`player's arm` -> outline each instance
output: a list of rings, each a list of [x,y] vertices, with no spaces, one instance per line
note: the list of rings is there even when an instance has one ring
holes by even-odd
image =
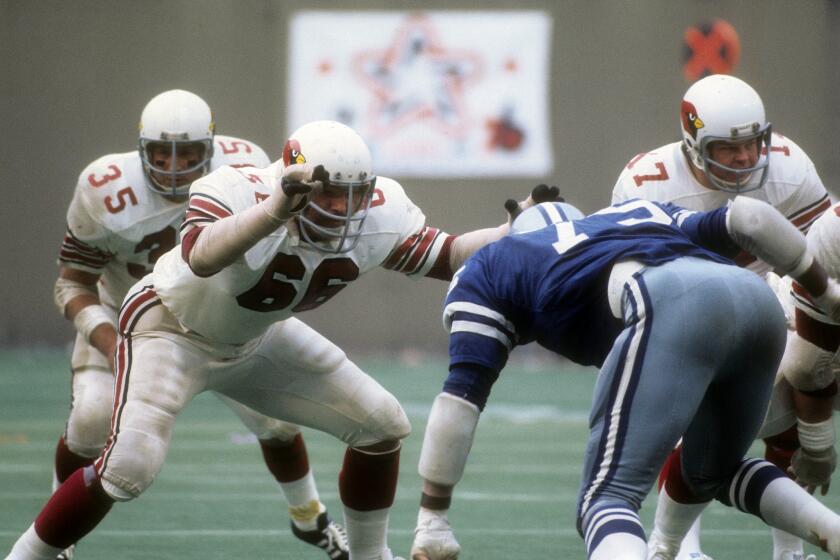
[[[393,250],[384,263],[384,267],[411,275],[424,276],[449,281],[453,275],[474,252],[508,234],[510,225],[515,217],[524,210],[542,202],[562,201],[558,187],[541,184],[536,186],[525,200],[517,202],[511,198],[504,204],[509,216],[507,222],[496,227],[480,229],[454,236],[428,226],[423,227],[420,231],[409,237]]]
[[[456,557],[460,547],[450,527],[447,515],[451,505],[454,488],[462,478],[474,437],[479,417],[488,396],[490,387],[500,372],[477,364],[461,363],[452,366],[443,390],[434,400],[424,436],[418,468],[423,481],[417,529],[411,551],[411,557],[420,560],[443,560]]]
[[[796,309],[796,331],[789,334],[784,356],[780,368],[781,373],[793,388],[793,403],[797,418],[797,430],[801,447],[793,454],[789,471],[802,486],[812,493],[819,488],[823,495],[827,494],[837,462],[835,447],[836,436],[833,418],[833,402],[838,389],[835,374],[837,350],[840,345],[840,326],[821,322]]]
[[[462,478],[480,414],[517,338],[514,326],[493,303],[484,280],[487,276],[481,273],[470,275],[470,266],[481,267],[474,258],[452,283],[444,312],[444,322],[450,333],[449,350],[451,362],[448,375],[441,392],[434,401],[425,432],[418,468],[423,481],[423,489],[417,527],[411,553],[412,559],[444,560],[457,557],[460,548],[450,527],[447,515],[450,507],[454,488]]]
[[[296,164],[285,168],[278,186],[268,198],[244,210],[190,229],[186,232],[182,241],[182,254],[195,274],[204,277],[211,276],[231,264],[262,239],[282,226],[293,216],[303,210],[314,190],[322,187],[325,173],[322,165],[314,168],[306,164]]]
[[[747,197],[740,196],[735,198],[726,211],[726,230],[733,241],[743,249],[768,263],[781,275],[789,275],[806,290],[815,303],[830,317],[836,320],[840,318],[840,287],[837,282],[829,278],[825,270],[808,249],[805,237],[794,225],[769,204]]]
[[[117,335],[113,321],[100,302],[96,286],[100,275],[62,265],[54,289],[54,300],[60,312],[68,319],[73,322],[76,329],[91,345],[108,358],[113,372],[114,358]]]
[[[535,205],[545,202],[563,201],[557,186],[549,186],[545,184],[539,184],[533,188],[531,193],[525,200],[518,202],[513,199],[509,199],[505,202],[504,206],[508,214],[508,219],[506,223],[496,227],[477,230],[460,235],[454,240],[449,258],[449,267],[452,272],[458,270],[468,258],[480,248],[501,238],[508,234],[513,220],[523,211]]]
[[[54,301],[60,313],[73,323],[78,333],[92,346],[107,358],[113,370],[117,334],[113,313],[102,305],[99,299],[97,283],[113,256],[109,249],[110,228],[105,224],[101,213],[104,208],[94,196],[95,192],[88,183],[87,169],[81,176],[67,213],[67,229],[58,255],[59,273],[54,286]]]
[[[822,312],[803,287],[794,282],[791,293],[795,307],[795,333],[790,333],[780,370],[792,388],[801,448],[793,455],[791,469],[797,481],[810,491],[820,489],[823,494],[828,491],[831,476],[836,466],[835,442],[836,438],[833,417],[833,402],[838,389],[835,372],[838,366],[838,349],[840,345],[840,327]],[[837,249],[840,238],[840,219],[834,211],[825,213],[813,226],[807,236],[808,247],[827,269],[831,277],[836,278],[840,272]]]

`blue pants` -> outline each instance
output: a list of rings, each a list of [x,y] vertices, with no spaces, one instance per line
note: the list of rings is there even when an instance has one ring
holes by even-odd
[[[755,437],[763,419],[785,343],[784,315],[771,289],[757,276],[747,270],[693,258],[683,258],[638,272],[624,286],[624,325],[600,371],[591,408],[590,429],[578,505],[579,530],[588,514],[610,504],[637,511],[650,490],[667,455],[683,436],[683,470],[687,482],[700,500],[711,500],[728,478],[732,476]]]

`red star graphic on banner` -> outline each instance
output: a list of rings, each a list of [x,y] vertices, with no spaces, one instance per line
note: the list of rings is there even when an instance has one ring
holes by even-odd
[[[482,61],[479,55],[470,51],[445,47],[429,19],[422,15],[412,15],[397,31],[390,45],[385,49],[360,52],[354,59],[353,66],[363,83],[373,94],[373,101],[370,108],[371,132],[387,135],[418,121],[431,125],[448,135],[465,136],[467,132],[467,115],[464,104],[464,88],[479,79],[482,72]]]

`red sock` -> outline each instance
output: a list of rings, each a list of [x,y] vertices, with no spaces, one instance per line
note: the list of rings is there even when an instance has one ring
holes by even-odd
[[[703,503],[703,500],[698,499],[690,489],[682,476],[681,463],[681,452],[682,448],[678,447],[669,456],[662,470],[663,473],[667,473],[665,478],[664,485],[668,495],[675,501],[682,504],[694,504]]]
[[[677,446],[667,458],[662,467],[659,474],[657,487],[658,491],[661,491],[671,469],[676,465],[676,468],[679,469],[679,452],[680,446]]]
[[[102,489],[100,481],[93,468],[88,467],[76,471],[57,489],[35,520],[35,531],[42,540],[48,544],[63,549],[77,542],[95,528],[111,508],[114,502]]]
[[[339,478],[339,489],[342,502],[345,506],[358,511],[370,511],[388,508],[392,505],[395,497],[398,475],[400,449],[381,454],[367,454],[349,447],[345,454],[343,465]]]
[[[301,434],[297,434],[291,443],[281,442],[274,440],[260,440],[260,445],[264,460],[269,470],[278,482],[285,483],[299,480],[305,476],[309,471],[308,457],[306,447]]]
[[[784,432],[764,439],[765,445],[765,459],[786,473],[791,463],[792,455],[800,446],[797,428],[795,425]]]
[[[58,442],[55,453],[55,473],[58,481],[63,483],[72,473],[79,469],[90,465],[94,462],[95,458],[91,458],[83,457],[71,451],[67,445],[63,435]]]

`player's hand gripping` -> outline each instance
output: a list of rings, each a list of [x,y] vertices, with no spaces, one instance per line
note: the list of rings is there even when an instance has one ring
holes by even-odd
[[[545,184],[539,184],[534,188],[529,196],[524,201],[518,202],[513,199],[508,199],[504,205],[509,216],[508,221],[508,225],[512,224],[513,220],[523,211],[531,207],[544,202],[564,202],[564,198],[560,196],[559,189],[557,186],[549,186]]]
[[[837,465],[837,454],[833,445],[827,449],[818,451],[801,448],[794,453],[788,473],[795,478],[796,482],[805,488],[812,495],[819,487],[821,495],[826,495],[829,489],[832,475]]]
[[[457,560],[461,549],[459,544],[455,538],[447,518],[443,517],[435,517],[428,520],[415,528],[415,536],[410,553],[411,560]]]
[[[322,165],[314,166],[304,163],[287,166],[283,171],[279,186],[271,197],[272,203],[270,214],[279,221],[286,221],[296,214],[302,211],[313,195],[320,191],[328,180],[329,175]]]

